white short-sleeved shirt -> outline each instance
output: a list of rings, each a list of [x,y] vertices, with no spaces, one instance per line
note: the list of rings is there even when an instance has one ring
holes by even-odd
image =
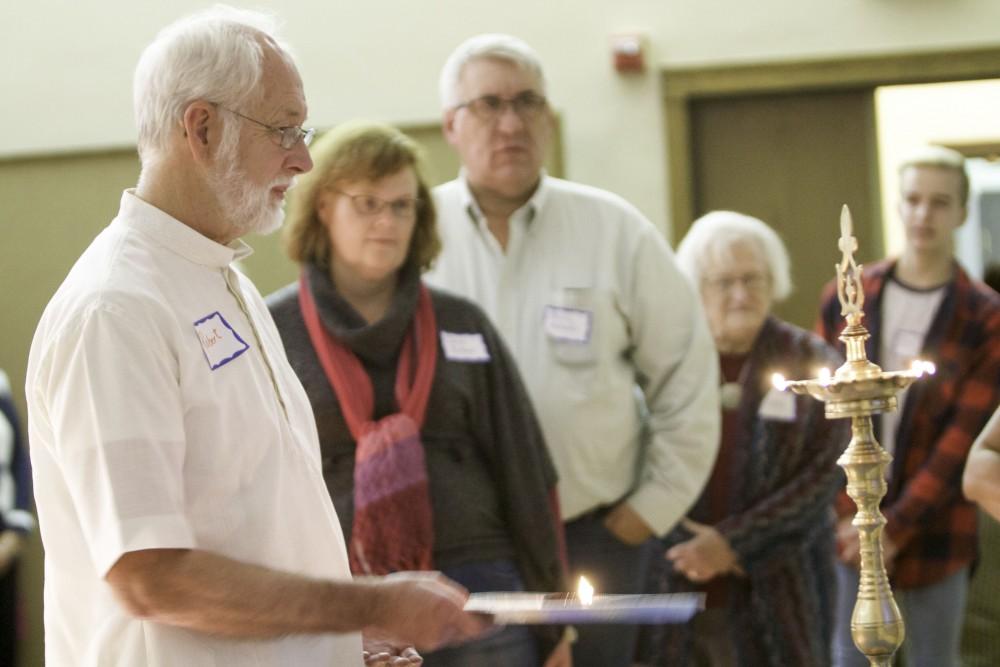
[[[659,231],[624,199],[606,191],[545,176],[528,202],[510,216],[507,249],[499,247],[476,203],[463,174],[433,191],[444,249],[426,280],[471,299],[485,310],[510,346],[536,409],[559,476],[558,488],[564,517],[570,519],[629,494],[628,502],[657,534],[670,529],[698,497],[710,473],[718,446],[718,360],[699,299],[678,269],[672,253]],[[649,412],[649,443],[643,449],[635,388],[640,386]]]
[[[359,634],[298,636],[275,640],[232,641],[133,618],[119,605],[103,577],[125,552],[153,548],[196,548],[280,570],[329,579],[350,579],[344,540],[322,476],[317,435],[308,399],[287,361],[277,332],[257,289],[230,264],[251,251],[242,242],[221,246],[126,191],[117,217],[85,251],[46,308],[31,346],[27,378],[30,443],[38,517],[45,550],[46,664],[82,666],[362,665]]]

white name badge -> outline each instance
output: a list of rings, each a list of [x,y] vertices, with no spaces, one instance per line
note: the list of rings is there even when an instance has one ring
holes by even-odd
[[[492,359],[481,333],[456,333],[441,331],[440,335],[443,350],[447,359],[452,361],[467,362],[487,362]]]
[[[545,332],[552,338],[556,340],[574,343],[587,343],[590,339],[592,327],[593,313],[586,310],[549,305],[545,307],[543,320]]]
[[[791,422],[795,420],[796,416],[796,403],[794,394],[771,388],[763,399],[758,410],[758,415],[763,418],[787,422]]]
[[[249,349],[249,345],[243,340],[218,311],[216,311],[194,322],[194,327],[211,370],[215,370],[236,358]]]

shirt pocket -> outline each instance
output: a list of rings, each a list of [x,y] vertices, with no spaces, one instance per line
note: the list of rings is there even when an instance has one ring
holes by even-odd
[[[551,290],[542,314],[542,324],[547,344],[553,359],[562,364],[577,366],[593,366],[599,361],[601,347],[606,346],[609,327],[614,316],[614,304],[609,290],[592,287],[559,287]]]

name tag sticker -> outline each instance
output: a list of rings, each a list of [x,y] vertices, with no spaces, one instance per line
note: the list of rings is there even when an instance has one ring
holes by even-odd
[[[759,416],[763,418],[787,422],[795,421],[796,415],[796,403],[794,394],[774,389],[770,389],[761,402],[758,412]]]
[[[593,313],[586,310],[549,305],[545,307],[543,321],[546,334],[556,340],[580,344],[589,342],[592,329]]]
[[[211,370],[215,370],[236,358],[249,349],[248,345],[230,325],[218,311],[216,311],[194,322],[194,327]]]
[[[479,333],[456,333],[441,331],[440,334],[442,346],[447,359],[452,361],[467,362],[489,362],[491,358],[483,336]]]

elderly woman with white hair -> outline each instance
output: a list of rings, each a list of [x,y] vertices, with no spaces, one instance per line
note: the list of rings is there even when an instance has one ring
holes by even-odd
[[[706,609],[688,625],[667,627],[647,635],[640,652],[647,664],[773,667],[796,665],[815,667],[829,664],[834,593],[832,499],[841,475],[834,464],[844,442],[842,423],[825,420],[822,403],[773,389],[770,378],[776,371],[791,377],[813,376],[818,366],[836,367],[839,357],[821,338],[772,316],[772,305],[791,293],[788,253],[778,235],[760,220],[734,212],[715,211],[697,220],[678,248],[677,260],[700,294],[719,355],[722,432],[719,453],[709,483],[685,520],[665,540],[667,547],[655,587],[664,592],[706,591]]]

